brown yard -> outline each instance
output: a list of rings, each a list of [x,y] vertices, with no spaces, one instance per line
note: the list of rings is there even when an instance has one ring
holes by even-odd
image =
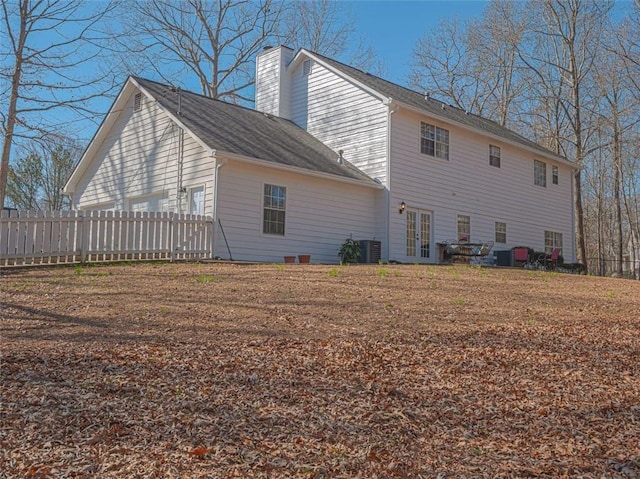
[[[185,264],[150,264],[0,271],[1,331],[0,477],[152,477],[459,478],[506,477],[640,478],[640,282],[518,270],[472,268],[467,266],[334,266]]]

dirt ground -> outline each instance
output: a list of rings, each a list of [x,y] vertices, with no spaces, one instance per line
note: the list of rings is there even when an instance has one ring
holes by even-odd
[[[60,267],[0,271],[0,477],[195,478],[199,477],[412,478],[640,478],[640,282],[533,271],[456,266],[363,266],[184,264],[159,263],[84,267]]]

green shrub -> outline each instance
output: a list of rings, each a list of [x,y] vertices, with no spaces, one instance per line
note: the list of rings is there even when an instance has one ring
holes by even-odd
[[[360,241],[348,238],[344,241],[339,250],[339,254],[341,261],[341,263],[345,264],[350,263],[357,263],[359,259],[360,255]]]

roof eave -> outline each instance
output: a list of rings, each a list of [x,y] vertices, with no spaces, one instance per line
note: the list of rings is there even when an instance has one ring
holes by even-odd
[[[550,151],[544,152],[517,141],[511,140],[502,136],[493,134],[484,130],[478,129],[457,121],[443,118],[431,112],[397,100],[392,100],[389,105],[396,105],[402,108],[431,117],[436,118],[441,121],[484,136],[494,139],[494,140],[524,149],[536,155],[543,156],[550,158],[575,170],[579,169],[577,165],[569,160]]]
[[[295,173],[352,184],[360,186],[369,187],[375,189],[384,189],[383,185],[375,183],[375,180],[370,180],[351,178],[334,174],[310,170],[305,168],[282,164],[275,163],[271,161],[260,159],[225,151],[217,150],[216,153],[217,158],[235,160],[240,162],[262,166]]]

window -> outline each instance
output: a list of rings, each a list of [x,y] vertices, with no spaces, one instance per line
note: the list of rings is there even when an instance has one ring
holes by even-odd
[[[426,123],[421,122],[421,153],[428,155],[433,156],[447,160],[449,159],[449,131]]]
[[[534,159],[534,184],[538,186],[546,187],[546,163]]]
[[[552,182],[554,185],[558,185],[559,183],[559,176],[558,167],[556,166],[552,166]]]
[[[137,93],[134,97],[134,111],[136,111],[136,112],[141,110],[142,102],[142,93]]]
[[[263,215],[263,233],[284,236],[285,232],[286,187],[264,184]]]
[[[495,167],[500,168],[501,152],[501,148],[493,145],[489,145],[489,162],[490,166],[494,166]]]
[[[506,223],[500,222],[495,222],[495,242],[498,243],[503,243],[503,244],[507,242],[507,227]]]
[[[555,232],[549,231],[545,231],[545,253],[551,254],[554,248],[560,248],[560,254],[562,254],[563,241],[562,238],[562,233]]]
[[[457,219],[458,241],[461,242],[469,242],[471,238],[470,237],[470,216],[458,215]]]
[[[204,215],[205,194],[205,190],[204,186],[198,186],[200,187],[190,188],[190,206],[189,210],[191,214]]]
[[[309,60],[305,60],[303,63],[303,75],[306,76],[310,75],[311,71],[311,61]]]

